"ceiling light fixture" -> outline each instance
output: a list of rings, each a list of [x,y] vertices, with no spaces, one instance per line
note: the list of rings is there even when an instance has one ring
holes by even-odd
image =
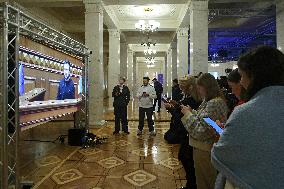
[[[144,51],[145,56],[146,55],[155,55],[157,51],[150,48],[146,49]]]
[[[155,64],[156,60],[155,62],[154,58],[150,59],[146,59],[145,63],[148,64]]]
[[[147,68],[151,68],[155,67],[155,64],[147,64]]]
[[[160,23],[153,20],[149,20],[147,21],[143,20],[139,20],[136,24],[135,22],[135,28],[143,32],[149,33],[152,32],[156,31],[160,26]]]

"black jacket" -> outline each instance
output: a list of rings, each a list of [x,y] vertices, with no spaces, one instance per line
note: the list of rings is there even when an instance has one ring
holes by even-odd
[[[174,100],[178,102],[182,99],[183,95],[181,90],[179,86],[180,85],[175,85],[177,86],[173,86],[172,89],[172,100]]]
[[[180,106],[179,107],[175,107],[168,110],[171,114],[172,116],[171,118],[170,129],[166,132],[164,137],[167,142],[170,143],[177,144],[177,143],[181,144],[185,144],[188,143],[187,135],[188,133],[183,124],[181,120],[181,119],[183,116]],[[202,103],[195,101],[192,97],[188,96],[185,96],[185,98],[183,100],[179,101],[179,104],[182,104],[186,106],[188,105],[193,109],[197,110],[199,106]]]
[[[163,93],[163,87],[161,83],[157,81],[155,82],[154,83],[154,87],[157,95],[159,95]]]
[[[120,90],[120,86],[118,85],[116,86],[115,86],[112,93],[112,97],[114,97],[114,101],[113,104],[114,108],[116,106],[127,106],[130,100],[130,93],[129,88],[125,85],[123,85],[123,88],[121,93]]]

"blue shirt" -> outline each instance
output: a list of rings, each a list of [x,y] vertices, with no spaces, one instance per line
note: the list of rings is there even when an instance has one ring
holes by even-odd
[[[271,86],[262,89],[255,94],[248,102],[236,108],[233,112],[226,124],[224,131],[219,140],[214,146],[212,153],[212,163],[219,172],[237,187],[244,189],[284,189],[284,147],[283,149],[284,139],[283,135],[284,131],[284,86]]]

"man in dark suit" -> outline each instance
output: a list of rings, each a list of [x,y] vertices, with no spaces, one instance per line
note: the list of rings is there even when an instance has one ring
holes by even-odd
[[[75,90],[74,83],[71,78],[70,68],[71,66],[70,62],[67,60],[65,60],[64,63],[64,71],[63,69],[64,74],[64,78],[61,79],[59,85],[57,94],[57,98],[55,99],[60,100],[71,99],[75,99]]]
[[[158,100],[158,112],[160,112],[161,106],[161,98],[163,91],[163,85],[155,78],[151,81],[153,81],[155,90],[156,92],[157,97],[158,98],[154,99],[154,102],[153,111],[155,111],[155,108]]]
[[[114,103],[113,101],[115,120],[115,131],[113,132],[114,136],[115,134],[119,134],[120,130],[120,121],[122,124],[122,129],[125,134],[129,134],[128,128],[127,113],[127,106],[130,100],[130,93],[129,89],[125,84],[126,79],[124,78],[120,78],[119,81],[119,85],[115,86],[112,93],[112,97],[114,97]]]

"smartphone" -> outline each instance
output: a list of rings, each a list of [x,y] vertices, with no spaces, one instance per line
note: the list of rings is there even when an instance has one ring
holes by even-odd
[[[169,103],[168,99],[166,97],[162,97],[161,101],[162,99],[162,102],[167,103]]]
[[[220,136],[222,134],[223,130],[219,125],[216,125],[218,124],[211,119],[209,118],[203,118],[203,119],[207,124],[213,128],[214,128],[214,129]]]

